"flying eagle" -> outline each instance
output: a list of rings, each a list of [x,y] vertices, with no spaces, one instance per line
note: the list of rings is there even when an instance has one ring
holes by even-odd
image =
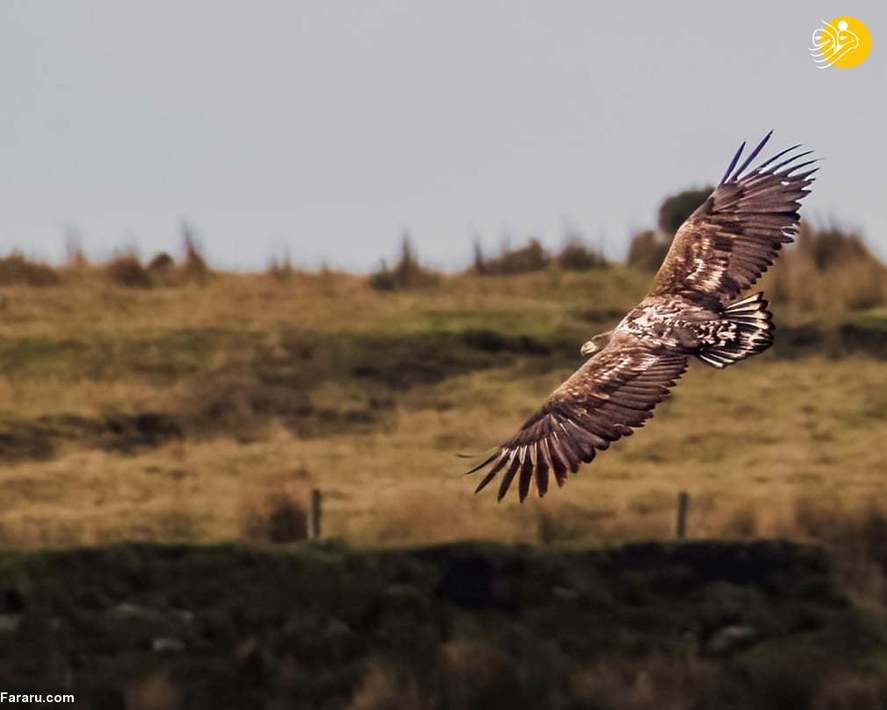
[[[580,348],[587,361],[549,396],[544,405],[526,420],[520,430],[468,474],[488,469],[477,487],[478,492],[502,474],[497,498],[502,499],[517,476],[519,500],[524,501],[533,481],[540,497],[547,492],[550,472],[561,487],[569,472],[576,473],[581,463],[591,463],[597,453],[643,424],[686,369],[691,355],[719,370],[767,349],[773,343],[773,325],[762,292],[737,300],[740,293],[752,286],[774,261],[783,244],[792,242],[798,230],[800,201],[810,192],[816,161],[797,145],[782,151],[753,168],[748,168],[772,136],[772,130],[737,167],[746,144],[740,146],[715,190],[680,226],[647,296],[611,331],[594,336]]]

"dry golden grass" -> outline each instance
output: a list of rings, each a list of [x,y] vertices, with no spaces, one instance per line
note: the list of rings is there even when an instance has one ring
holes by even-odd
[[[255,491],[304,485],[304,470],[325,494],[325,533],[358,544],[402,544],[478,538],[584,544],[672,535],[676,493],[691,493],[689,534],[693,537],[811,536],[796,516],[798,499],[836,500],[848,512],[881,497],[887,475],[883,435],[887,406],[883,361],[862,355],[837,360],[816,356],[787,361],[769,353],[721,373],[695,364],[647,427],[617,445],[545,498],[520,506],[511,498],[497,506],[493,493],[474,497],[475,478],[465,478],[459,452],[480,453],[507,436],[569,370],[539,369],[523,358],[497,368],[471,371],[398,393],[390,413],[375,424],[307,437],[273,420],[242,431],[226,429],[124,454],[65,440],[47,459],[8,461],[0,473],[6,504],[0,514],[0,535],[6,543],[24,545],[90,544],[126,539],[224,540],[243,536],[245,505]],[[202,286],[141,290],[115,288],[85,270],[55,289],[4,287],[0,342],[26,344],[11,351],[15,369],[0,376],[0,416],[34,419],[58,413],[98,418],[115,411],[168,411],[211,393],[219,370],[246,361],[258,343],[274,355],[285,331],[355,335],[385,333],[395,338],[489,327],[500,333],[575,339],[614,320],[642,294],[648,277],[618,267],[580,274],[553,271],[506,278],[448,276],[430,291],[378,293],[356,275],[295,273],[285,284],[261,275],[218,274]],[[351,381],[331,379],[310,392],[315,406],[346,408],[363,396]],[[178,371],[158,379],[157,373],[172,359],[167,342],[184,349]],[[223,331],[240,337],[209,348],[189,340]],[[83,364],[92,347],[98,375]],[[86,350],[65,350],[69,341]],[[142,365],[127,370],[133,356]],[[372,355],[384,363],[387,352]]]
[[[454,455],[461,451],[479,451],[508,434],[558,379],[558,373],[525,377],[509,370],[467,374],[406,398],[389,429],[303,440],[280,426],[272,426],[254,441],[242,442],[226,437],[176,443],[131,455],[73,448],[48,461],[7,464],[1,475],[7,504],[0,517],[6,541],[22,544],[94,543],[122,539],[163,539],[169,535],[170,509],[208,540],[238,538],[242,527],[241,503],[250,490],[303,485],[306,469],[325,495],[326,533],[361,545],[436,542],[469,537],[558,542],[604,542],[671,535],[677,491],[688,490],[691,496],[689,532],[692,537],[811,535],[808,523],[797,522],[799,499],[837,500],[844,509],[859,508],[880,497],[886,479],[882,416],[866,418],[865,410],[883,411],[882,364],[866,359],[753,362],[720,374],[695,366],[646,428],[618,444],[548,497],[519,506],[511,496],[499,505],[492,494],[473,496],[476,479],[460,475],[466,464]]]
[[[60,338],[82,334],[122,336],[172,330],[229,327],[250,331],[282,326],[331,332],[392,330],[405,332],[428,329],[446,318],[448,328],[470,327],[493,319],[503,328],[536,323],[536,328],[551,330],[568,319],[571,309],[592,308],[627,309],[643,295],[649,276],[619,266],[609,270],[584,273],[540,272],[502,279],[488,279],[466,275],[445,276],[432,291],[380,293],[370,287],[365,277],[332,272],[294,273],[291,280],[283,284],[260,274],[218,274],[205,285],[187,284],[174,289],[126,290],[104,282],[90,269],[72,276],[63,288],[39,289],[14,285],[2,288],[7,303],[0,324],[0,337],[42,336]]]

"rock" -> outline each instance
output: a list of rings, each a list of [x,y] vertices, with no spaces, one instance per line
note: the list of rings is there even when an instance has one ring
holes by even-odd
[[[711,656],[728,656],[752,646],[758,639],[760,634],[754,627],[740,625],[731,625],[716,631],[709,639],[704,647],[704,652]]]
[[[158,637],[153,639],[151,647],[153,652],[164,654],[169,654],[180,653],[184,651],[186,647],[185,642],[180,639],[172,637]]]
[[[171,609],[158,609],[130,602],[123,602],[109,609],[107,613],[119,621],[129,620],[154,624],[162,624],[170,622],[181,625],[188,625],[193,623],[195,617],[193,612],[189,610]]]
[[[130,620],[141,621],[149,623],[162,623],[165,619],[165,615],[159,611],[139,604],[127,602],[123,602],[108,610],[108,615],[114,617],[119,620]]]

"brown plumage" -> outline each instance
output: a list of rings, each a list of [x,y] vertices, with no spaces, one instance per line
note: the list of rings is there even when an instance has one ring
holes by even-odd
[[[480,491],[501,474],[498,497],[502,499],[516,478],[521,502],[534,484],[540,497],[547,492],[551,476],[560,487],[584,463],[590,463],[597,453],[644,424],[687,367],[691,355],[719,369],[764,350],[773,343],[771,315],[760,292],[737,302],[736,297],[755,282],[774,261],[783,244],[791,242],[797,230],[800,203],[813,181],[813,159],[803,160],[810,152],[796,152],[800,145],[787,149],[751,169],[747,169],[770,138],[771,131],[737,168],[745,143],[738,149],[718,187],[678,230],[647,297],[609,333],[597,336],[583,346],[582,353],[593,355],[547,399],[540,409],[527,419],[517,433],[468,473],[475,473],[488,468],[476,489]],[[595,342],[602,337],[607,341],[603,349]]]

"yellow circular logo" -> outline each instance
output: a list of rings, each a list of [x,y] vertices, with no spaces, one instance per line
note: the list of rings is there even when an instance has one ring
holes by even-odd
[[[844,69],[855,67],[863,63],[868,56],[871,46],[871,35],[865,24],[857,18],[846,16],[840,16],[823,22],[813,33],[810,52],[818,68],[823,69],[833,67]]]

